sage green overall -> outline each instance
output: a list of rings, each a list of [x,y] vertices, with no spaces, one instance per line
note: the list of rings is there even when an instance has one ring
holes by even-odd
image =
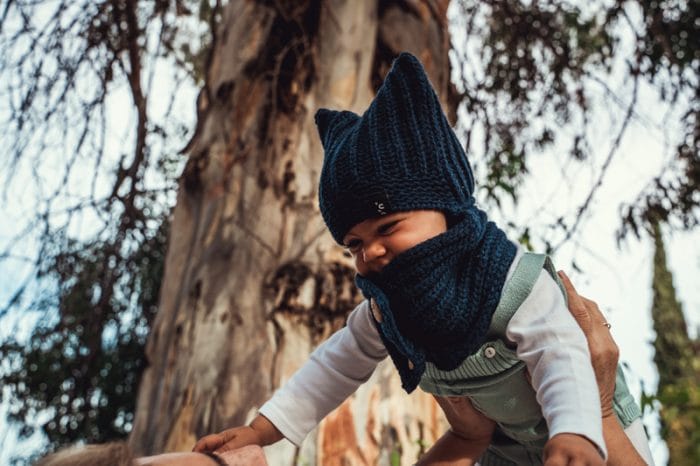
[[[543,465],[542,450],[548,438],[548,429],[533,389],[527,378],[525,363],[517,358],[515,350],[507,345],[505,333],[508,322],[531,291],[544,267],[564,291],[552,263],[546,255],[525,253],[520,260],[513,275],[505,285],[502,297],[494,314],[488,333],[488,341],[474,354],[465,359],[461,366],[451,371],[441,371],[433,364],[428,362],[420,384],[422,390],[438,396],[464,396],[470,398],[474,406],[498,424],[491,443],[479,462],[483,466]],[[613,410],[624,428],[641,415],[640,409],[630,394],[622,372],[618,365]]]

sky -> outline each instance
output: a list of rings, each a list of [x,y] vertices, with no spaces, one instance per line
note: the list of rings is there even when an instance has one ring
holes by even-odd
[[[620,348],[621,360],[627,367],[628,384],[638,401],[642,390],[652,394],[658,381],[653,362],[651,307],[651,278],[653,259],[653,242],[647,236],[637,240],[631,236],[618,246],[615,239],[620,223],[619,203],[633,200],[650,178],[657,174],[669,155],[667,135],[661,130],[660,119],[664,113],[654,110],[661,107],[652,89],[643,88],[639,96],[644,118],[633,120],[608,170],[603,183],[573,240],[566,242],[553,257],[556,265],[567,272],[580,293],[596,301],[612,325],[611,331]],[[602,157],[580,164],[562,164],[556,147],[538,157],[531,158],[530,174],[521,190],[517,204],[505,202],[502,211],[489,213],[501,224],[511,222],[517,225],[543,226],[558,212],[574,212],[600,173]],[[700,324],[700,290],[697,284],[700,268],[700,235],[696,232],[679,232],[666,229],[664,233],[669,263],[678,295],[683,305],[691,334],[697,335]],[[131,138],[128,127],[134,122],[128,96],[116,94],[110,105],[111,144],[120,145]],[[21,262],[0,264],[0,305],[6,302],[10,293],[28,270]],[[6,464],[8,459],[20,446],[16,442],[16,432],[4,419],[5,405],[0,405],[0,464]],[[652,452],[658,466],[666,463],[667,451],[658,434],[658,420],[654,414],[647,412],[643,419],[650,435]],[[622,124],[618,117],[607,118],[602,111],[592,131],[592,138],[604,146],[610,144],[609,130]],[[0,329],[0,339],[9,332],[28,333],[33,321],[33,317],[17,316],[16,325],[6,319]],[[196,89],[184,90],[179,110],[190,123],[194,121]],[[161,81],[153,89],[151,112],[158,113],[165,105],[168,87]],[[17,204],[1,205],[3,218],[10,219],[26,214]],[[17,222],[7,221],[0,223],[0,240],[6,240],[15,230]],[[34,437],[20,448],[28,448],[41,442],[40,437]],[[582,271],[578,273],[570,267],[573,260]],[[607,104],[601,96],[597,104],[603,109]],[[34,245],[28,243],[23,245],[30,250]],[[620,80],[619,88],[623,90],[625,83]]]

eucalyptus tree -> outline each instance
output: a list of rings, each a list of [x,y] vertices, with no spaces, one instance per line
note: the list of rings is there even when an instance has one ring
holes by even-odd
[[[517,199],[534,155],[557,147],[563,160],[602,160],[584,202],[535,232],[530,225],[510,226],[520,241],[553,250],[577,234],[633,121],[644,120],[638,89],[650,86],[668,111],[664,122],[672,148],[666,164],[631,205],[620,205],[620,238],[646,231],[652,218],[686,230],[697,226],[700,178],[698,105],[699,27],[698,3],[630,1],[582,3],[454,0],[450,16],[447,0],[277,1],[161,1],[113,0],[96,2],[5,1],[0,8],[1,84],[9,109],[3,110],[6,200],[33,183],[29,220],[2,246],[3,265],[25,259],[31,270],[25,282],[18,282],[4,311],[31,310],[40,319],[27,341],[9,337],[2,343],[2,378],[12,418],[21,423],[41,412],[52,414],[42,428],[54,446],[77,440],[99,441],[132,433],[131,444],[141,453],[188,447],[197,436],[241,422],[302,362],[312,347],[341,325],[358,298],[349,261],[324,233],[315,199],[322,154],[313,123],[314,109],[323,106],[363,111],[397,53],[408,49],[424,61],[449,117],[457,124],[478,173],[479,199],[495,210],[505,198]],[[296,458],[371,463],[378,458],[414,458],[440,429],[435,406],[424,398],[404,404],[398,384],[385,366],[363,390],[326,421]],[[601,95],[617,119],[604,142],[593,137],[591,129]],[[178,85],[200,88],[189,119],[178,120],[177,105]],[[114,121],[113,108],[129,101],[126,122]],[[126,136],[115,140],[108,128],[122,122]],[[296,456],[283,445],[275,461]],[[30,253],[19,251],[30,235]],[[621,86],[609,84],[622,74]]]

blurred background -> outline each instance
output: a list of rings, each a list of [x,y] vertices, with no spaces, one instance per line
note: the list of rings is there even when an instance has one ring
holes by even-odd
[[[551,253],[558,268],[565,269],[581,293],[597,301],[610,320],[632,391],[640,402],[657,465],[700,465],[700,310],[698,226],[700,198],[700,3],[680,1],[258,0],[99,0],[0,0],[0,8],[0,252],[0,464],[27,464],[42,454],[69,444],[127,438],[138,455],[190,449],[197,437],[245,422],[321,341],[340,326],[358,300],[351,264],[325,231],[316,204],[316,186],[323,156],[312,118],[319,106],[363,112],[398,52],[411,51],[423,61],[474,167],[478,202],[510,236],[529,249]],[[442,433],[444,423],[431,400],[421,395],[404,396],[390,366],[382,364],[370,381],[320,425],[299,449],[285,441],[266,450],[270,464],[409,464]]]

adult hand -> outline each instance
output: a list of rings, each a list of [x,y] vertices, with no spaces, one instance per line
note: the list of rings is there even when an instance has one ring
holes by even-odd
[[[471,401],[466,397],[448,397],[434,396],[439,405],[442,409],[451,428],[454,433],[462,438],[472,440],[486,440],[488,444],[495,429],[495,422],[473,407]]]
[[[495,423],[473,407],[471,401],[465,397],[445,397],[435,396],[436,400],[442,409],[451,428],[421,457],[415,466],[474,466],[488,446],[495,428]]]
[[[234,451],[218,454],[219,461],[204,454],[191,452],[187,453],[181,452],[159,454],[146,457],[135,458],[133,462],[133,466],[217,466],[224,463],[229,466],[268,466],[263,451],[259,446],[250,445]],[[91,462],[88,464],[104,464],[100,462]],[[88,463],[76,463],[74,464],[86,464]]]
[[[569,310],[586,336],[591,357],[591,361],[599,388],[602,412],[603,418],[613,415],[613,400],[615,388],[616,373],[619,356],[619,349],[612,337],[607,319],[603,315],[595,302],[578,294],[569,279],[563,271],[559,271],[558,274],[562,281],[568,297]]]

